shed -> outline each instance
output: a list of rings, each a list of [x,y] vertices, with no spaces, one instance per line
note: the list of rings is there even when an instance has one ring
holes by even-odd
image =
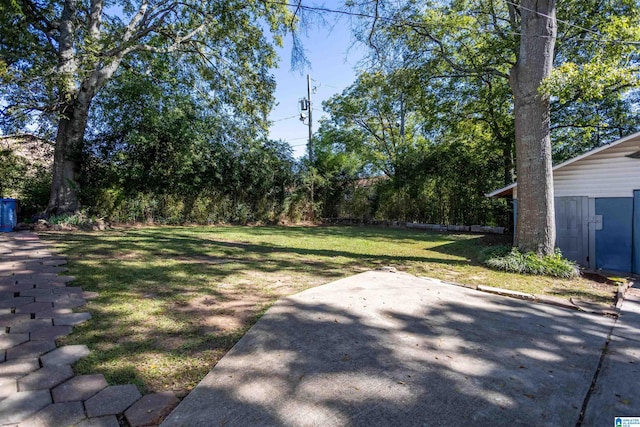
[[[587,268],[640,274],[640,131],[580,155],[553,167],[554,195],[556,222],[557,247],[561,250],[564,256]],[[514,201],[514,220],[517,215],[517,182],[487,194],[488,197],[512,197]]]

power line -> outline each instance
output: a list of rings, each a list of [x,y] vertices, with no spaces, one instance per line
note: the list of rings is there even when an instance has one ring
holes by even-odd
[[[505,0],[505,3],[516,7],[533,13],[548,19],[554,19],[550,16],[545,14],[523,6],[508,0]],[[556,17],[555,16],[555,20],[560,23],[573,27],[577,28],[584,31],[601,36],[601,34],[595,31],[570,23],[567,21],[561,20]]]
[[[302,5],[302,1],[295,4],[290,3],[273,1],[272,4],[282,5],[296,8],[296,14],[298,10],[305,10],[314,12],[327,13],[360,18],[372,19],[396,25],[403,25],[418,28],[428,29],[428,27],[419,22],[405,19],[386,17],[359,12],[355,12],[318,6],[308,6]],[[603,35],[599,32],[582,27],[564,20],[560,20],[556,18],[556,22],[585,31],[598,36],[600,39],[585,39],[582,41],[589,42],[615,44],[634,45],[640,45],[640,41],[610,40],[602,39]],[[504,0],[508,4],[513,5],[547,18],[552,18],[540,12],[523,7],[509,0]],[[458,27],[458,29],[470,29],[463,27]],[[517,35],[523,35],[520,33],[513,33]]]
[[[300,117],[297,115],[293,115],[295,116],[291,116],[274,120],[271,120],[272,123],[288,120]]]
[[[577,25],[565,20],[559,19],[555,17],[556,22],[560,23],[564,25],[578,29],[585,32],[593,34],[599,37],[599,39],[583,39],[582,41],[588,42],[603,43],[617,44],[636,45],[640,45],[640,41],[611,40],[607,40],[603,39],[603,35],[597,31],[590,29]],[[549,19],[553,19],[552,17],[543,13],[517,4],[509,0],[503,0],[508,4],[533,13],[545,18]],[[515,34],[522,35],[520,32]]]
[[[317,83],[320,85],[316,87],[313,88],[315,89],[320,88],[323,86],[324,86],[338,90],[342,90],[341,89],[335,86],[330,85],[319,81],[315,79],[312,79],[312,81]]]

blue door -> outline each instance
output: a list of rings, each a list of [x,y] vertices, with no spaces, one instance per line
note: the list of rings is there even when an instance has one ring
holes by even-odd
[[[632,272],[632,235],[634,199],[630,198],[596,198],[595,203],[595,215],[602,215],[602,229],[595,232],[596,265],[596,269],[626,272]]]
[[[633,225],[633,272],[640,275],[640,190],[634,190]]]

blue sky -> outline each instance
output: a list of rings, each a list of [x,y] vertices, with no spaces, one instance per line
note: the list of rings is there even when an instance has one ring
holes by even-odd
[[[348,20],[343,17],[326,15],[327,25],[309,26],[306,32],[300,34],[310,65],[302,70],[291,70],[291,37],[286,38],[284,47],[278,50],[280,58],[279,68],[274,71],[277,85],[275,96],[277,104],[268,118],[273,121],[269,135],[270,139],[287,141],[292,147],[295,158],[306,154],[308,135],[308,127],[299,120],[298,101],[307,96],[307,74],[310,74],[315,91],[312,95],[313,107],[313,125],[314,133],[318,128],[320,119],[323,115],[321,102],[340,92],[355,80],[356,68],[365,51],[362,47],[354,44]],[[337,9],[337,4],[333,5],[328,2],[324,6]]]

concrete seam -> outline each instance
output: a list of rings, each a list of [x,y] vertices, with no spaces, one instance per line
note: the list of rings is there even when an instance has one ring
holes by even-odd
[[[580,427],[583,425],[584,419],[590,398],[592,394],[595,389],[598,378],[603,366],[605,358],[608,352],[609,346],[613,332],[618,320],[617,316],[614,321],[608,334],[607,339],[603,347],[598,363],[596,370],[593,377],[589,388],[585,396],[578,420],[576,423],[576,427]]]

